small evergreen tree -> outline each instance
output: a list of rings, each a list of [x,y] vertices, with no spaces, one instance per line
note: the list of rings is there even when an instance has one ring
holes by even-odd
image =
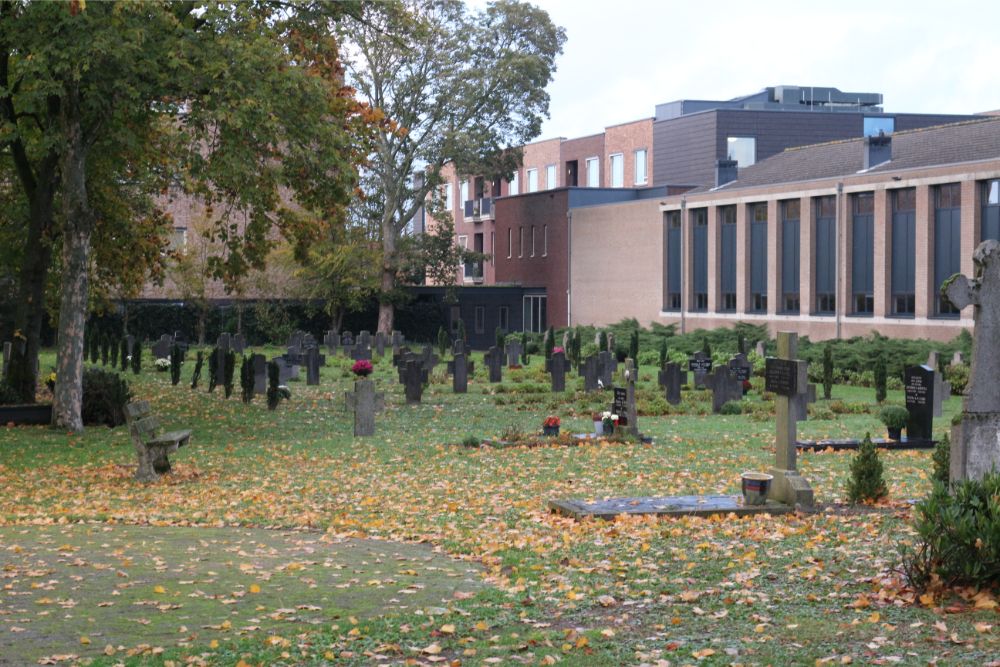
[[[280,402],[281,396],[279,390],[279,368],[275,361],[268,362],[268,376],[267,403],[269,410],[275,410]]]
[[[132,370],[135,375],[140,374],[142,366],[142,344],[137,338],[132,346],[131,365]]]
[[[122,337],[120,344],[120,351],[119,355],[120,369],[123,373],[128,369],[129,359],[129,349],[127,337]]]
[[[174,387],[180,382],[180,377],[182,358],[181,347],[175,342],[170,349],[170,364],[171,382]]]
[[[234,350],[228,350],[224,357],[224,384],[225,398],[229,398],[231,396],[234,389],[234,377],[236,361],[236,356]]]
[[[883,465],[877,450],[868,433],[865,437],[858,450],[857,455],[853,457],[850,463],[850,474],[847,490],[849,499],[852,503],[865,502],[874,502],[886,496],[888,492],[883,475]]]
[[[630,337],[629,356],[632,358],[636,368],[638,368],[639,362],[639,334],[638,330],[634,330]]]
[[[110,335],[106,334],[101,336],[101,350],[100,354],[102,366],[107,366],[109,362],[111,345],[111,340]]]
[[[936,446],[932,456],[933,467],[932,480],[936,482],[940,482],[947,486],[950,482],[950,437],[946,432]]]
[[[580,363],[581,359],[581,333],[578,326],[574,331],[572,339],[572,359],[573,363]]]
[[[544,353],[546,359],[551,359],[554,348],[555,333],[554,329],[551,325],[546,332],[544,343]]]
[[[255,382],[252,359],[252,355],[248,356],[243,356],[241,366],[240,376],[241,394],[242,401],[246,404],[250,404],[254,395],[254,386]]]
[[[702,351],[708,358],[712,358],[712,351],[707,337],[703,337]]]
[[[739,333],[737,337],[737,349],[738,353],[742,354],[746,354],[745,337],[743,333]]]
[[[828,343],[824,348],[823,359],[823,373],[822,380],[824,396],[825,400],[830,400],[832,391],[833,381],[833,362],[832,345]]]
[[[463,344],[467,344],[467,334],[465,325],[463,319],[459,319],[458,325],[457,338],[463,342]]]
[[[201,376],[204,358],[201,349],[197,353],[195,367],[192,377],[191,386],[192,390],[196,389]]]
[[[505,347],[505,338],[506,338],[503,328],[497,327],[495,331],[496,346],[498,350],[502,352]]]
[[[522,354],[522,363],[527,366],[529,362],[528,345],[528,336],[527,332],[522,332],[521,336]]]
[[[879,354],[875,361],[874,370],[874,378],[876,397],[876,401],[879,403],[885,402],[887,395],[887,372],[885,359],[882,354]]]
[[[599,335],[598,346],[598,352],[606,351],[608,348],[608,337],[606,332],[602,330]]]
[[[450,337],[443,326],[439,328],[437,336],[437,343],[440,357],[443,359],[449,349]]]
[[[660,342],[659,351],[659,365],[660,369],[665,368],[667,361],[667,357],[668,351],[667,342],[665,338],[661,338]]]
[[[213,348],[213,350],[209,353],[208,362],[209,383],[208,390],[211,394],[217,386],[218,366],[220,359],[219,348]]]

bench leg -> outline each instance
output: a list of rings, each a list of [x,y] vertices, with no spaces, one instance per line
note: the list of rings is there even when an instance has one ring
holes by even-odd
[[[158,477],[154,469],[152,458],[152,454],[146,446],[142,444],[134,444],[138,461],[138,466],[135,475],[135,479],[141,482],[150,482],[155,481]]]
[[[158,447],[151,454],[152,462],[152,466],[156,473],[163,474],[170,472],[171,466],[165,448]]]

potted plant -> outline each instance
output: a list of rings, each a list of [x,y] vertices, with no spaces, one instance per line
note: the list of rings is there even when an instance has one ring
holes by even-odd
[[[894,405],[890,405],[883,408],[880,414],[880,419],[886,427],[888,432],[888,438],[891,440],[900,440],[902,430],[907,424],[909,417],[909,413],[907,409],[903,407]]]
[[[373,367],[370,361],[361,359],[355,362],[350,371],[355,374],[358,378],[363,379],[373,372]]]
[[[603,435],[609,435],[613,434],[618,424],[619,416],[608,411],[602,413]]]
[[[603,435],[603,424],[602,415],[599,411],[592,414],[592,418],[594,427],[594,435]]]
[[[773,476],[767,473],[755,472],[745,472],[741,474],[741,487],[745,505],[757,506],[766,504],[767,496]]]
[[[170,370],[171,363],[170,359],[166,358],[157,358],[154,364],[155,367],[158,372],[165,372]]]
[[[549,415],[543,422],[543,434],[546,436],[558,436],[560,428],[560,418],[557,416],[553,416]]]

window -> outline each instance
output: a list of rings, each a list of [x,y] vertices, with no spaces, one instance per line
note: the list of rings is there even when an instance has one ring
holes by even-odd
[[[508,244],[507,257],[508,259],[512,258],[512,228],[508,228],[508,233],[507,246]]]
[[[453,187],[451,181],[442,186],[444,197],[446,210],[450,213],[454,212]]]
[[[727,137],[727,159],[736,160],[738,168],[743,168],[755,164],[756,160],[756,138],[752,137]]]
[[[547,297],[543,295],[529,295],[523,297],[523,331],[540,333],[546,330],[547,306]]]
[[[463,264],[463,279],[467,281],[471,281],[474,275],[474,268],[472,262],[465,261]],[[464,235],[457,236],[457,245],[461,248],[468,250],[468,237]]]
[[[800,257],[800,199],[781,201],[782,234],[781,239],[781,283],[783,312],[793,314],[799,313],[799,305],[800,283],[799,279]]]
[[[524,230],[523,226],[519,226],[519,252],[518,256],[523,258],[524,252]]]
[[[476,306],[474,312],[474,333],[481,334],[485,332],[485,306]]]
[[[508,194],[512,196],[519,194],[519,172],[515,170],[508,185]]]
[[[749,308],[749,312],[767,312],[768,308],[767,299],[767,282],[768,268],[767,245],[767,203],[762,203],[750,204],[749,216],[750,222],[750,257],[749,261],[751,302]]]
[[[690,212],[692,240],[692,257],[694,300],[692,311],[705,311],[708,307],[708,277],[707,208],[695,209]]]
[[[542,256],[545,257],[547,256],[547,225],[543,225],[543,251]]]
[[[553,189],[557,187],[556,165],[547,165],[546,168],[546,189]]]
[[[490,256],[487,260],[492,262],[494,257],[496,253],[495,240],[495,232],[491,232],[490,252]]]
[[[509,329],[509,306],[500,306],[498,309],[498,327],[506,333]]]
[[[536,254],[535,233],[535,227],[533,224],[531,227],[530,242],[531,240],[531,249],[530,256],[534,258]]]
[[[610,156],[611,187],[624,187],[624,167],[623,154],[619,153]]]
[[[836,312],[836,196],[823,196],[814,199],[814,242],[815,264],[814,273],[816,300],[813,311],[817,314],[831,314]]]
[[[647,153],[646,149],[640,149],[635,151],[634,155],[635,159],[635,185],[647,184]]]
[[[891,237],[891,310],[894,315],[903,316],[912,316],[915,311],[915,188],[891,191],[892,205]]]
[[[179,250],[187,245],[187,227],[175,227],[172,233],[169,246],[171,250]]]
[[[461,320],[461,308],[457,305],[453,305],[450,309],[451,314],[450,317],[450,327],[452,334],[457,334],[459,330],[459,323]]]
[[[981,215],[981,240],[993,239],[1000,240],[1000,180],[992,180],[981,183],[982,210]]]
[[[882,133],[888,135],[894,133],[894,123],[895,119],[892,117],[865,117],[863,123],[863,136],[876,136]]]
[[[666,275],[666,296],[665,311],[679,311],[681,307],[681,230],[680,211],[668,211],[666,215],[666,251],[665,255],[667,260]]]
[[[460,184],[460,196],[463,207],[464,203],[470,199],[469,194],[469,184],[468,180],[462,180]]]
[[[529,169],[526,171],[527,179],[527,192],[538,192],[538,169]]]
[[[736,306],[736,206],[725,206],[719,208],[721,253],[720,279],[722,300],[718,308],[719,312],[735,312]]]
[[[587,187],[600,187],[599,163],[598,158],[595,157],[586,159]]]
[[[871,314],[874,310],[874,197],[873,193],[860,193],[852,196],[852,269],[851,276],[854,314]]]
[[[935,186],[934,191],[934,243],[935,311],[935,315],[958,317],[959,311],[940,294],[940,287],[949,278],[961,270],[960,264],[961,222],[960,218],[961,208],[961,188],[959,183]]]

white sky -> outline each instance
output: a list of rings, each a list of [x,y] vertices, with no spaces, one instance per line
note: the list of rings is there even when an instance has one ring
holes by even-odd
[[[600,132],[606,126],[654,115],[655,104],[680,99],[728,99],[776,85],[831,86],[848,92],[882,92],[887,112],[971,113],[1000,108],[1000,2],[961,0],[859,1],[853,0],[815,1],[727,0],[532,0],[568,32],[553,83],[549,85],[551,118],[544,123],[540,140],[560,136],[570,138]]]

